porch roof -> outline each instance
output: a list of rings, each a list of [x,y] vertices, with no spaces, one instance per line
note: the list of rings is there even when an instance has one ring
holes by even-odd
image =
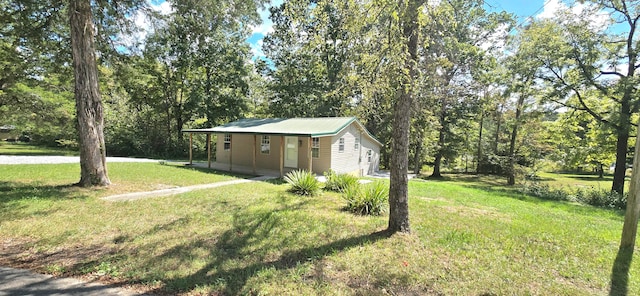
[[[279,118],[255,119],[242,119],[219,126],[206,129],[184,129],[183,132],[198,133],[236,133],[257,134],[280,135],[307,136],[312,137],[332,136],[337,134],[352,123],[356,123],[360,129],[366,133],[372,140],[382,146],[380,142],[371,135],[355,117],[324,117],[322,118],[295,118],[285,119]]]

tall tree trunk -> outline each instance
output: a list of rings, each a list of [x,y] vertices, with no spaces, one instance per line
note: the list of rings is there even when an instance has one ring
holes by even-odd
[[[621,102],[620,121],[620,125],[617,130],[616,155],[616,159],[612,187],[612,191],[622,194],[624,190],[625,177],[626,173],[626,161],[628,145],[630,121],[630,111],[629,100],[624,98]]]
[[[515,149],[517,136],[517,132],[519,127],[520,119],[524,102],[525,95],[521,93],[517,102],[514,126],[511,135],[509,151],[509,161],[508,176],[507,185],[515,185],[515,158],[516,160]]]
[[[626,208],[625,218],[623,226],[620,249],[626,249],[633,250],[635,245],[635,241],[637,233],[638,220],[640,215],[640,170],[635,168],[640,168],[640,142],[636,138],[634,159],[633,164],[633,169]],[[639,124],[638,135],[640,138],[640,126]]]
[[[502,120],[502,114],[504,106],[505,105],[501,105],[499,109],[500,110],[496,110],[496,129],[494,138],[493,149],[493,154],[498,155],[498,144],[500,140],[500,131]]]
[[[482,148],[483,125],[484,119],[484,112],[481,112],[481,114],[479,126],[479,131],[477,148],[476,167],[476,174],[480,173],[481,166]]]
[[[421,171],[422,163],[422,152],[423,146],[424,134],[421,129],[418,133],[416,147],[414,153],[414,174],[419,175]]]
[[[94,33],[92,17],[91,4],[90,0],[70,0],[68,9],[70,24],[74,76],[76,109],[78,124],[77,128],[79,136],[81,176],[78,185],[85,187],[92,186],[106,186],[111,183],[107,174],[105,140],[103,131],[104,125],[103,107],[99,90],[97,66],[94,43]]]
[[[441,127],[439,131],[438,146],[434,160],[434,168],[431,177],[438,178],[442,177],[441,172],[441,166],[443,155],[443,149],[445,139],[444,124],[444,112],[443,110],[442,115],[440,121]]]
[[[604,168],[602,163],[598,163],[597,167],[598,169],[598,177],[599,179],[603,179],[604,177]]]
[[[404,61],[406,73],[402,78],[393,112],[391,165],[390,172],[390,181],[389,204],[390,208],[388,230],[392,232],[410,232],[408,201],[408,151],[411,109],[413,98],[414,84],[416,73],[418,38],[418,9],[424,0],[408,0],[407,2],[400,0],[402,19],[402,32],[406,44],[407,52],[404,56]]]
[[[640,121],[638,124],[633,163],[633,169],[627,202],[620,247],[621,251],[627,250],[632,253],[634,249],[637,230],[638,221],[640,214],[640,177],[640,141],[638,140],[640,135]],[[624,121],[622,123],[624,129],[622,133],[624,137],[624,141],[620,141],[620,134],[618,138],[617,149],[618,155],[624,149],[625,165],[626,163],[626,151],[629,134],[630,120],[630,114],[630,108],[629,103],[632,98],[632,93],[635,89],[635,81],[628,79],[635,76],[637,57],[638,53],[634,48],[635,43],[634,38],[635,26],[632,26],[627,42],[627,54],[629,55],[628,74],[621,82],[627,84],[623,96],[622,103],[621,116]],[[624,170],[621,174],[621,177],[617,176],[618,168],[623,157],[616,155],[616,168],[614,175],[613,190],[621,194],[623,193],[624,185]],[[619,177],[619,183],[616,183],[616,177]],[[626,172],[626,164],[624,168]]]

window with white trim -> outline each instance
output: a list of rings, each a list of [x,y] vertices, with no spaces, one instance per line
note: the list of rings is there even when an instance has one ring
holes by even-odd
[[[261,154],[270,154],[270,136],[262,136],[261,139]]]
[[[357,137],[356,136],[354,146],[354,150],[356,150],[356,152],[359,148],[360,139],[361,138]]]
[[[339,138],[339,152],[344,152],[345,148],[345,139],[343,138]]]
[[[372,151],[370,148],[367,152],[367,155],[368,163],[371,163],[372,161]]]
[[[312,149],[311,147],[312,157],[314,158],[318,158],[319,156],[319,152],[320,146],[319,139],[321,138],[312,138]]]
[[[231,134],[226,133],[225,135],[224,133],[224,149],[225,151],[230,150],[231,144]]]

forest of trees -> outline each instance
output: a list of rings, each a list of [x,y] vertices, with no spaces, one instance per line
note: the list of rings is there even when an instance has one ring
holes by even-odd
[[[357,116],[383,144],[382,167],[392,167],[394,110],[402,100],[410,117],[408,138],[409,168],[418,173],[427,166],[435,178],[445,171],[503,174],[511,185],[522,176],[542,170],[605,172],[615,163],[613,190],[623,192],[625,169],[632,162],[635,126],[640,105],[636,84],[638,1],[614,1],[596,0],[577,2],[553,18],[534,18],[519,23],[512,14],[491,9],[481,0],[413,1],[354,1],[290,0],[269,9],[274,28],[263,40],[263,56],[254,57],[246,40],[259,20],[258,10],[265,5],[264,1],[170,0],[170,10],[162,12],[143,0],[115,1],[90,1],[95,29],[95,46],[100,93],[104,109],[104,140],[107,154],[134,156],[185,156],[188,147],[181,129],[209,127],[246,117]],[[38,144],[77,147],[79,142],[75,105],[69,3],[85,1],[16,1],[0,0],[0,125],[14,125],[17,133]],[[204,139],[196,139],[196,150],[204,151]],[[143,27],[132,19],[145,19]]]

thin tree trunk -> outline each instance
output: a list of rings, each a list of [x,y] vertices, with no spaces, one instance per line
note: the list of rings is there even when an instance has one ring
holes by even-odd
[[[603,165],[604,164],[600,163],[598,165],[598,177],[599,179],[603,179],[604,177],[604,170]]]
[[[481,162],[482,152],[482,144],[483,128],[484,116],[484,112],[481,112],[481,116],[479,125],[479,129],[478,142],[477,148],[476,169],[476,174],[480,173]]]
[[[444,127],[442,125],[444,120],[442,118],[441,121],[441,127],[439,133],[438,143],[438,147],[434,160],[434,168],[431,177],[438,178],[442,177],[441,172],[441,166],[443,155],[443,149],[445,137],[445,134],[443,130]]]
[[[525,95],[521,93],[517,102],[514,126],[511,135],[509,153],[509,167],[507,185],[515,185],[515,157],[516,159],[515,150],[517,133],[519,126],[521,114],[524,103],[524,99]]]
[[[419,132],[418,133],[418,141],[416,144],[416,148],[414,152],[414,174],[419,175],[421,170],[422,164],[422,154],[424,135],[422,131],[421,131]]]
[[[79,136],[81,176],[78,185],[85,187],[92,186],[106,186],[111,183],[107,174],[105,140],[103,131],[104,125],[103,107],[99,90],[97,66],[94,43],[94,33],[91,8],[91,2],[87,0],[69,0],[69,12],[74,75],[76,110],[78,122],[77,128]]]
[[[393,124],[392,149],[391,158],[389,204],[390,208],[388,230],[392,232],[401,232],[410,233],[408,198],[408,151],[411,109],[413,99],[412,94],[414,90],[414,80],[417,75],[416,66],[417,62],[418,32],[418,9],[421,5],[423,0],[409,0],[404,7],[404,1],[400,1],[400,7],[404,8],[402,12],[402,26],[403,36],[407,43],[407,54],[405,54],[405,67],[408,75],[403,76],[402,83],[399,87],[397,99],[393,112]]]
[[[496,156],[498,153],[498,145],[500,138],[500,131],[502,119],[502,114],[504,106],[502,104],[499,109],[500,110],[496,110],[496,129],[493,146],[493,152]]]

